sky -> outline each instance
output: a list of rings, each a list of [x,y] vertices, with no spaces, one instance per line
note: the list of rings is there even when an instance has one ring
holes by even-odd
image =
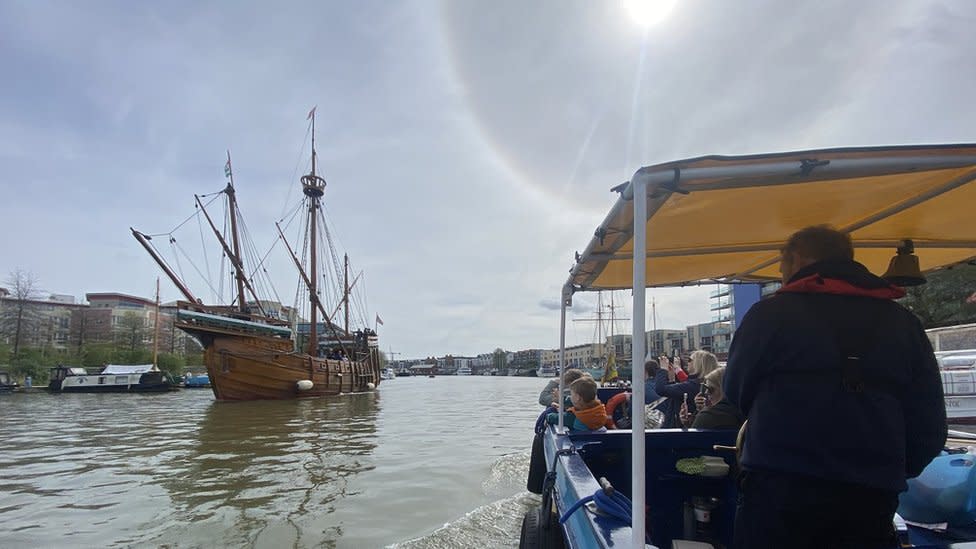
[[[372,325],[378,314],[381,349],[406,358],[559,347],[559,295],[576,251],[582,251],[618,196],[610,191],[642,166],[706,154],[746,154],[828,147],[975,141],[976,42],[971,39],[976,4],[965,1],[681,1],[658,24],[643,25],[626,1],[479,1],[243,2],[5,1],[0,4],[0,279],[17,269],[33,273],[43,291],[83,298],[87,292],[118,292],[152,299],[160,270],[128,230],[165,235],[195,212],[193,196],[223,189],[227,150],[232,154],[236,192],[252,241],[283,303],[295,300],[297,275],[274,230],[299,197],[297,176],[308,169],[307,113],[315,105],[318,170],[328,182],[324,203],[334,242],[349,255],[358,290],[365,293],[356,311]],[[652,290],[659,327],[678,328],[710,320],[706,287]],[[593,322],[567,322],[567,344],[593,341]],[[569,319],[593,318],[596,295],[576,295]],[[196,217],[177,242],[201,240]],[[174,285],[162,279],[162,301],[182,298]],[[193,291],[204,298],[216,293],[201,281]],[[617,291],[614,302],[628,304],[631,294]],[[217,272],[213,254],[202,269]],[[629,305],[615,313],[629,319]],[[186,258],[180,270],[195,272]]]

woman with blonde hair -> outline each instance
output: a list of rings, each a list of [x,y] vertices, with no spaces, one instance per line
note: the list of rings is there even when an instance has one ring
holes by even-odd
[[[699,411],[694,420],[692,427],[698,429],[715,429],[738,430],[744,421],[742,414],[735,405],[724,399],[723,386],[725,367],[720,367],[706,375],[702,383],[702,393],[695,397],[695,404]]]
[[[719,368],[719,364],[716,356],[708,351],[698,350],[691,353],[691,364],[689,368],[689,374],[697,374],[700,379],[703,379],[711,373]]]
[[[691,354],[691,362],[688,369],[688,380],[676,383],[676,368],[667,357],[661,357],[661,366],[668,371],[667,377],[661,376],[655,381],[655,392],[662,397],[668,397],[667,401],[660,407],[665,416],[664,427],[669,428],[683,427],[682,417],[689,423],[697,410],[692,399],[699,393],[703,376],[709,374],[719,367],[717,359],[712,353],[698,350]]]

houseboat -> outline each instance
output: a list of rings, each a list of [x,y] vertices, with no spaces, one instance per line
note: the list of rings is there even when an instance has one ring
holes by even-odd
[[[85,368],[60,365],[51,369],[50,381],[48,387],[51,392],[66,393],[117,392],[162,392],[179,389],[171,378],[152,364],[144,365],[106,365],[98,374],[90,374]]]
[[[18,388],[19,384],[13,381],[9,373],[4,371],[0,371],[0,392],[9,392],[14,390]]]

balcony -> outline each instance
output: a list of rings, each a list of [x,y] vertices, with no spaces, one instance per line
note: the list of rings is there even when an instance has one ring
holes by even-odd
[[[730,295],[731,291],[731,286],[727,285],[721,285],[718,289],[710,291],[709,298],[716,298],[725,296]]]
[[[710,304],[710,310],[713,311],[725,309],[729,308],[733,305],[731,300],[720,300]]]

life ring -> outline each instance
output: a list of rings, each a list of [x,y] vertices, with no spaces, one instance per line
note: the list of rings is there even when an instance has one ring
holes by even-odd
[[[606,414],[609,420],[614,421],[614,425],[613,428],[616,428],[614,416],[614,412],[622,403],[626,404],[632,393],[623,391],[610,398],[605,406]]]

